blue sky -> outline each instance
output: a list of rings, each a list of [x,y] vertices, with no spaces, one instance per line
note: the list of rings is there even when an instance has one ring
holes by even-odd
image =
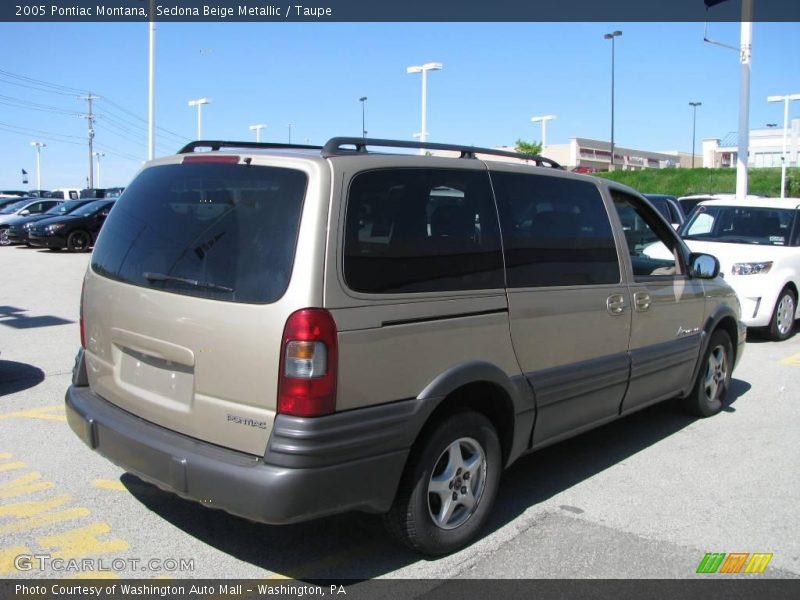
[[[443,63],[444,70],[429,74],[428,125],[431,141],[492,146],[513,144],[516,139],[540,140],[540,125],[529,122],[532,115],[555,114],[547,129],[548,144],[567,142],[572,136],[608,139],[610,112],[610,44],[602,34],[620,28],[624,35],[616,40],[616,144],[651,150],[691,150],[691,101],[698,101],[697,139],[723,137],[738,127],[739,53],[703,42],[704,23],[358,23],[162,23],[157,30],[156,103],[157,125],[175,134],[157,133],[158,155],[173,153],[196,132],[196,114],[186,101],[203,96],[213,100],[203,111],[203,134],[206,139],[255,139],[247,125],[265,122],[261,141],[288,141],[288,123],[293,123],[292,141],[319,144],[336,135],[361,135],[361,96],[367,96],[367,129],[370,136],[407,139],[420,130],[420,76],[405,74],[406,66],[434,61]],[[106,155],[102,160],[102,186],[126,185],[146,157],[147,73],[147,24],[58,23],[28,24],[1,23],[0,34],[5,49],[0,70],[98,94],[96,144]],[[0,75],[0,189],[21,188],[20,169],[26,169],[34,186],[36,165],[32,139],[49,144],[42,152],[42,187],[84,186],[87,172],[86,121],[74,115],[19,107],[19,101],[81,114],[87,106],[72,95],[56,94],[11,84],[26,82]],[[768,122],[782,123],[782,105],[766,103],[768,94],[800,93],[800,23],[754,23],[750,126],[758,129]],[[739,23],[712,23],[709,36],[738,47]],[[791,106],[790,117],[800,118],[800,101]]]

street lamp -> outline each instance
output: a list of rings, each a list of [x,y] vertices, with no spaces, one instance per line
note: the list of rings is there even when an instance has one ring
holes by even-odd
[[[209,99],[204,97],[196,100],[191,100],[187,103],[189,107],[197,107],[197,139],[200,140],[202,139],[202,105],[208,104],[212,101]]]
[[[293,123],[288,123],[288,143],[291,144],[291,138]]]
[[[265,128],[267,126],[264,124],[254,124],[256,125],[251,125],[250,124],[249,129],[256,132],[256,143],[260,143],[261,139],[260,138],[260,133],[261,129]]]
[[[767,122],[766,127],[772,129],[777,127],[777,123],[768,123]]]
[[[542,116],[535,116],[531,118],[531,121],[535,123],[540,121],[541,125],[541,130],[542,134],[541,139],[541,152],[544,153],[546,146],[546,122],[558,118],[554,115],[546,115]]]
[[[781,160],[781,198],[785,198],[786,166],[787,141],[788,131],[788,124],[789,102],[795,100],[800,100],[800,94],[789,94],[791,95],[777,96],[770,96],[767,98],[768,102],[784,102],[784,114],[783,137],[783,148]]]
[[[366,139],[367,132],[365,128],[365,108],[366,102],[368,98],[365,96],[363,96],[359,98],[362,106],[362,137]]]
[[[427,142],[427,111],[426,107],[427,97],[427,72],[433,70],[441,70],[444,66],[440,63],[431,62],[421,65],[407,67],[407,74],[420,73],[422,74],[421,129],[419,137],[422,143]],[[420,148],[420,154],[424,154],[424,149]]]
[[[604,34],[604,39],[611,40],[612,45],[611,60],[611,157],[610,170],[614,170],[614,120],[615,78],[615,38],[622,35],[622,31],[616,30],[612,32]]]
[[[101,189],[101,163],[100,159],[105,156],[105,153],[99,152],[93,152],[94,156],[96,157],[97,169],[97,187]]]
[[[692,143],[692,147],[691,168],[693,169],[695,165],[695,159],[696,137],[696,113],[697,107],[702,105],[702,102],[689,102],[689,104],[693,109],[693,126]]]
[[[46,147],[46,144],[38,141],[34,141],[29,143],[36,148],[37,160],[37,190],[41,190],[41,180],[40,157],[40,152],[41,148]]]

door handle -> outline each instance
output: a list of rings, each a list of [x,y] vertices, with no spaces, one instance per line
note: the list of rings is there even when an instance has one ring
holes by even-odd
[[[635,310],[639,312],[643,312],[648,310],[651,304],[651,298],[648,292],[640,292],[634,293],[634,302]]]
[[[619,294],[613,294],[607,298],[606,302],[607,310],[610,314],[614,315],[618,315],[622,314],[624,309],[625,303],[623,295]]]

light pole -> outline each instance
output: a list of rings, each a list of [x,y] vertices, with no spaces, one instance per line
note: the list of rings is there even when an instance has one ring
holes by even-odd
[[[293,123],[288,123],[288,143],[291,144],[292,136],[292,131]]]
[[[544,153],[546,146],[546,122],[558,118],[554,115],[546,115],[542,116],[535,116],[530,119],[533,123],[540,122],[542,135],[541,140],[541,153]]]
[[[604,39],[611,40],[612,49],[611,56],[611,155],[610,170],[614,170],[614,115],[615,87],[615,38],[622,35],[622,31],[616,30],[612,32],[604,34]]]
[[[197,107],[197,139],[200,140],[202,139],[202,105],[208,104],[212,101],[209,99],[204,97],[196,100],[191,100],[187,103],[189,107]]]
[[[154,89],[155,83],[155,45],[156,41],[155,4],[154,0],[150,0],[149,44],[148,59],[148,160],[153,160],[155,152],[155,93]]]
[[[427,110],[426,106],[427,100],[427,72],[433,70],[440,70],[444,67],[441,63],[432,62],[421,65],[407,67],[407,74],[422,73],[421,127],[419,138],[422,143],[427,142]],[[420,148],[420,154],[424,154],[424,149]]]
[[[266,127],[266,125],[264,124],[254,124],[256,125],[251,125],[250,124],[249,129],[256,132],[256,142],[259,143],[261,142],[260,135],[261,128],[262,129]]]
[[[101,157],[105,157],[105,153],[99,152],[94,152],[94,156],[96,157],[97,171],[97,187],[101,189]]]
[[[693,126],[692,143],[692,147],[691,168],[693,169],[695,166],[695,159],[696,137],[696,115],[697,107],[702,105],[702,102],[689,102],[689,104],[693,109]]]
[[[41,148],[46,147],[46,144],[38,141],[34,141],[29,143],[36,148],[37,160],[37,190],[41,190],[41,179],[40,156],[40,152]]]
[[[783,137],[783,149],[781,159],[781,198],[785,198],[786,164],[787,143],[788,129],[788,124],[789,102],[795,100],[800,100],[800,94],[789,94],[791,95],[777,96],[770,96],[766,99],[770,102],[784,102],[784,114]]]
[[[366,102],[368,98],[365,96],[363,96],[359,98],[362,106],[362,137],[366,139],[367,132],[365,128],[365,110]]]

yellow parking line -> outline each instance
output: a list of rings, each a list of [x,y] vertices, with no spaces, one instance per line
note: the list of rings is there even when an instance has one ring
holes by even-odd
[[[54,405],[52,406],[44,407],[8,413],[0,416],[0,420],[15,418],[30,418],[48,420],[66,421],[66,417],[63,413],[64,409],[63,405]]]
[[[69,509],[21,519],[0,526],[0,534],[7,534],[20,532],[48,526],[57,523],[77,519],[88,516],[90,513],[89,509],[82,507],[76,507]]]
[[[126,491],[127,489],[120,481],[116,480],[109,480],[97,479],[92,481],[92,486],[96,488],[114,491]]]
[[[4,505],[0,505],[0,517],[11,516],[17,518],[25,518],[30,517],[44,513],[61,506],[71,500],[71,496],[67,495],[63,495],[41,501],[24,502],[20,503]]]
[[[780,361],[780,364],[785,365],[800,365],[800,353],[791,356],[786,358]]]
[[[4,461],[5,460],[9,459],[12,455],[9,453],[0,453],[0,460]]]
[[[96,537],[111,532],[111,527],[107,523],[97,522],[84,527],[57,534],[44,537],[37,540],[40,546],[46,550],[50,550],[53,557],[66,559],[77,558],[127,550],[129,546],[127,542],[118,538],[107,540],[101,540]]]
[[[0,472],[4,472],[9,471],[21,469],[27,466],[25,463],[19,462],[9,463],[0,464]]]
[[[42,478],[40,472],[32,472],[19,477],[11,481],[0,485],[0,498],[7,498],[14,497],[52,488],[54,484],[48,481],[36,481]]]

